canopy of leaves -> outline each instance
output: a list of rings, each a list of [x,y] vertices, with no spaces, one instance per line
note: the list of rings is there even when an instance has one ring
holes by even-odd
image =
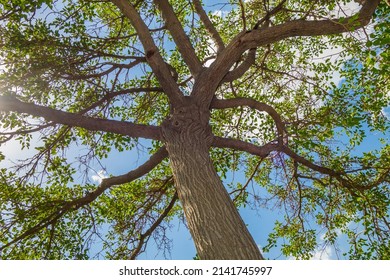
[[[243,151],[213,147],[210,151],[216,169],[238,207],[281,209],[283,215],[274,227],[263,250],[267,252],[281,249],[283,255],[303,259],[311,258],[318,246],[337,245],[339,237],[344,236],[351,247],[343,254],[350,259],[390,259],[389,189],[390,155],[389,137],[390,129],[388,111],[390,100],[389,66],[390,56],[389,6],[382,0],[370,24],[363,28],[341,34],[322,36],[289,37],[257,48],[255,60],[243,75],[220,84],[214,96],[219,99],[250,98],[273,107],[283,122],[289,151],[273,151],[264,158]],[[18,142],[26,157],[10,164],[6,148],[0,150],[0,259],[42,259],[134,258],[146,248],[147,241],[152,237],[165,253],[169,253],[170,243],[166,234],[174,217],[182,218],[182,210],[176,196],[172,174],[165,155],[144,174],[127,173],[124,181],[111,166],[120,152],[128,156],[124,170],[134,162],[135,149],[144,154],[161,154],[162,141],[146,140],[115,132],[84,127],[77,122],[65,125],[44,115],[0,110],[0,145],[5,147],[12,141]],[[139,125],[159,126],[170,113],[169,100],[150,65],[136,30],[125,15],[111,1],[63,0],[0,0],[0,103],[6,98],[70,113],[78,116],[133,123]],[[199,1],[173,0],[170,3],[204,68],[209,67],[218,56],[221,47],[230,43],[240,32],[277,25],[296,20],[318,20],[330,18],[349,18],[348,6],[359,7],[354,1],[260,1],[229,1],[215,5],[210,1],[203,1],[203,11],[210,21],[203,20]],[[257,146],[275,143],[278,136],[275,120],[269,115],[244,106],[212,110],[210,123],[215,136],[242,140]],[[129,1],[140,15],[177,84],[185,95],[191,95],[195,79],[154,1]],[[93,168],[107,169],[110,178],[104,179],[98,187],[90,179]],[[232,72],[252,57],[250,49],[232,67]],[[206,23],[211,23],[218,35],[212,32]]]

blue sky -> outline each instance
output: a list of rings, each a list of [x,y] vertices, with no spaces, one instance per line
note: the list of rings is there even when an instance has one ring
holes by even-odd
[[[272,230],[276,219],[283,220],[283,212],[277,209],[271,210],[266,209],[256,210],[247,207],[240,209],[240,213],[243,219],[256,242],[260,247],[266,245],[268,235]],[[176,217],[172,223],[172,227],[168,232],[168,237],[172,239],[172,247],[171,254],[166,256],[173,259],[191,259],[195,256],[196,252],[195,248],[188,230],[183,223]],[[122,153],[116,152],[112,153],[108,158],[101,161],[113,175],[119,175],[125,173],[143,163],[148,157],[145,153],[135,150]],[[26,151],[21,151],[19,143],[11,142],[0,147],[1,151],[10,159],[24,158],[28,154],[33,155],[32,150]],[[356,151],[357,154],[370,150],[381,145],[378,139],[382,136],[386,138],[386,135],[380,135],[368,134],[365,140]],[[157,245],[151,237],[146,252],[140,255],[139,259],[163,259],[165,258],[162,252],[157,251]],[[337,259],[336,250],[331,247],[325,247],[318,250],[315,254],[315,259]],[[274,259],[285,259],[280,252],[280,243],[278,247],[265,254],[265,258]],[[96,165],[95,172],[91,170],[90,179],[98,184],[98,174],[101,169]],[[340,249],[347,250],[346,238],[340,235]],[[245,183],[245,177],[236,173],[235,176],[237,182]],[[9,166],[9,162],[1,162],[0,167]],[[92,252],[100,248],[98,243],[95,248],[92,248]],[[77,155],[78,150],[73,150],[70,154]],[[227,177],[226,182],[230,181],[232,177]],[[319,234],[318,241],[321,241],[321,234]],[[255,184],[254,188],[262,188]],[[100,175],[107,175],[101,172]]]
[[[261,247],[267,244],[268,234],[272,232],[276,219],[283,221],[283,210],[276,208],[272,210],[266,209],[252,209],[248,206],[239,210],[242,218],[247,225],[250,232],[258,245]],[[173,240],[172,244],[171,259],[191,259],[195,256],[196,251],[190,235],[184,224],[176,218],[174,221],[175,226],[169,232],[169,236]],[[336,248],[332,246],[324,246],[320,245],[314,253],[313,259],[344,259],[342,253],[348,251],[349,247],[346,236],[339,231],[338,242],[336,245],[340,252],[337,252]],[[354,150],[355,155],[360,155],[364,152],[370,151],[384,145],[378,140],[383,137],[389,143],[389,135],[377,133],[372,135],[366,128],[367,136],[360,146]],[[139,259],[163,259],[164,257],[161,252],[156,251],[156,244],[151,239],[146,252],[141,255]],[[280,252],[281,242],[279,246],[264,254],[265,257],[271,259],[287,259]],[[243,175],[236,174],[237,182],[245,183],[246,179]],[[323,240],[323,232],[319,229],[317,240],[320,244]],[[348,137],[342,137],[341,141],[348,141]],[[254,188],[262,188],[255,184]],[[225,181],[232,180],[229,176]]]
[[[268,234],[273,230],[275,219],[282,219],[282,213],[277,210],[272,210],[264,209],[260,211],[248,208],[240,208],[240,213],[244,221],[248,226],[250,232],[258,245],[263,246],[267,244],[267,240]],[[172,250],[170,255],[172,259],[192,259],[196,253],[195,248],[190,235],[186,227],[179,219],[174,219],[173,226],[168,232],[169,236],[172,240]],[[103,166],[106,166],[109,173],[113,175],[119,175],[125,173],[141,164],[148,158],[146,153],[133,149],[135,150],[121,153],[113,152],[107,159],[102,160]],[[33,150],[27,151],[28,150],[21,151],[19,144],[14,141],[1,146],[0,149],[9,158],[14,160],[33,155]],[[378,139],[381,137],[386,137],[386,135],[372,134],[368,132],[365,141],[354,151],[358,154],[372,149],[381,145]],[[146,252],[141,255],[139,259],[164,259],[164,255],[156,250],[157,247],[154,240],[150,239]],[[314,258],[333,259],[337,258],[336,252],[334,248],[327,247],[319,249]],[[96,164],[90,174],[90,179],[98,184],[99,178],[108,175],[102,171],[100,166]],[[280,246],[264,256],[267,258],[274,259],[283,259],[284,257],[280,255]],[[79,152],[77,147],[73,147],[68,156],[72,157],[76,156]],[[239,176],[236,174],[236,182],[244,183],[246,180],[243,175]],[[346,246],[344,237],[340,235],[340,245],[341,249]],[[0,162],[0,167],[6,167],[10,166],[10,162]],[[218,13],[218,6],[214,6],[215,12]],[[144,145],[148,146],[149,142],[145,140]],[[225,182],[229,182],[232,178],[228,177]],[[321,235],[320,233],[317,240],[321,241]],[[390,113],[389,107],[384,111]],[[214,3],[211,1],[206,1],[206,3]],[[224,10],[228,7],[224,5]],[[261,186],[254,186],[259,188]]]

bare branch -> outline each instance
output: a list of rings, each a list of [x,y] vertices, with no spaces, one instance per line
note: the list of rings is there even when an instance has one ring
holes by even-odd
[[[88,130],[110,132],[133,137],[139,137],[148,139],[161,140],[160,132],[160,128],[155,126],[137,124],[130,122],[111,120],[89,117],[78,114],[66,112],[35,104],[23,102],[14,97],[0,96],[0,111],[8,112],[13,111],[29,114],[33,116],[45,118],[47,120],[51,122],[71,126],[84,128]]]
[[[163,89],[159,87],[141,87],[139,88],[131,88],[117,91],[109,92],[102,98],[99,100],[95,102],[86,108],[78,112],[79,114],[83,114],[91,110],[92,109],[97,107],[109,101],[118,96],[134,93],[149,92],[163,92]]]
[[[193,3],[196,11],[204,25],[206,29],[209,33],[217,46],[217,51],[218,53],[224,49],[225,47],[223,41],[218,32],[203,8],[201,2],[198,0],[192,0]]]
[[[143,246],[145,242],[145,241],[161,223],[164,219],[169,213],[175,204],[178,198],[178,196],[177,192],[175,192],[169,204],[165,209],[164,211],[152,225],[150,228],[140,235],[140,239],[138,245],[132,253],[130,257],[131,260],[135,260]]]
[[[303,202],[302,204],[303,199],[302,194],[302,187],[301,183],[299,179],[298,168],[298,164],[295,160],[294,163],[293,175],[292,176],[294,179],[298,188],[298,200],[299,198],[298,206],[297,217],[299,218],[301,225],[301,226],[304,231],[304,221],[302,217],[302,210]]]
[[[54,123],[49,123],[51,122],[44,124],[38,126],[34,128],[23,130],[20,129],[15,131],[4,132],[0,132],[0,136],[6,136],[8,137],[4,140],[0,141],[0,144],[4,143],[12,139],[14,136],[19,135],[29,134],[42,130],[51,126],[54,126]]]
[[[123,69],[130,69],[141,63],[146,61],[146,59],[144,58],[139,58],[128,64],[121,64],[117,63],[107,62],[99,66],[101,68],[106,65],[110,65],[111,67],[106,70],[99,72],[87,74],[79,74],[69,73],[69,72],[59,76],[62,78],[68,80],[84,80],[92,78],[102,77],[107,75],[118,69],[121,71]]]
[[[266,15],[260,20],[257,22],[253,29],[257,29],[265,22],[269,21],[271,16],[275,15],[277,13],[282,9],[284,5],[287,0],[282,0],[275,8],[270,11],[268,11]]]
[[[117,6],[122,12],[126,16],[137,31],[140,40],[144,48],[146,54],[146,58],[153,71],[160,83],[162,87],[172,103],[173,107],[178,104],[181,104],[184,98],[179,88],[171,74],[169,68],[166,64],[159,51],[153,39],[147,26],[139,14],[131,3],[125,0],[112,0],[111,2]]]
[[[185,62],[188,66],[192,75],[195,77],[201,72],[202,66],[188,37],[185,32],[172,7],[167,0],[154,0],[154,2],[159,8],[166,23],[166,25],[176,44]]]
[[[233,198],[233,202],[237,201],[237,200],[246,190],[249,185],[252,181],[258,170],[260,166],[263,161],[264,157],[263,159],[262,157],[256,165],[252,173],[249,177],[244,185],[240,188],[233,191],[228,194],[232,195],[234,193],[238,192],[238,194]]]
[[[194,88],[197,97],[208,104],[212,102],[213,94],[223,79],[229,71],[231,67],[241,56],[247,50],[274,43],[290,37],[307,36],[314,36],[338,34],[352,31],[363,27],[368,24],[380,0],[373,0],[371,1],[366,1],[360,11],[356,14],[343,19],[335,19],[308,21],[304,20],[297,20],[289,21],[283,24],[269,27],[264,27],[246,32],[242,32],[236,36],[224,50],[220,53],[215,61],[211,65],[202,75],[202,79],[207,80],[207,83],[201,83]]]
[[[243,24],[243,29],[244,31],[247,30],[246,17],[245,10],[245,6],[242,0],[239,0],[239,3],[241,11],[241,16]]]

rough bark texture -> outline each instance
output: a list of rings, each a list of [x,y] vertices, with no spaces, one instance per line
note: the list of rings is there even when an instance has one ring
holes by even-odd
[[[218,175],[209,156],[209,151],[213,138],[208,124],[209,112],[200,110],[188,97],[188,103],[175,110],[172,116],[163,126],[163,133],[168,151],[175,180],[175,184],[179,198],[182,204],[188,225],[196,246],[198,254],[201,259],[263,259],[258,248],[237,211]]]

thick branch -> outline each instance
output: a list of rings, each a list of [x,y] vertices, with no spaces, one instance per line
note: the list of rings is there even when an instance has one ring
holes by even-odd
[[[365,3],[358,13],[350,17],[344,19],[314,20],[316,21],[296,20],[290,21],[283,24],[269,27],[265,27],[238,34],[224,50],[220,53],[215,61],[211,65],[202,75],[202,79],[207,80],[207,83],[199,83],[194,86],[194,91],[198,96],[197,98],[210,105],[213,94],[234,63],[239,60],[240,56],[247,50],[274,43],[290,37],[330,35],[348,32],[361,28],[368,24],[380,0],[365,1]]]
[[[115,185],[119,185],[130,182],[134,180],[143,176],[148,173],[168,156],[168,154],[165,148],[166,147],[162,147],[154,154],[143,164],[137,168],[125,174],[118,176],[107,178],[102,180],[101,184],[99,186],[95,191],[90,193],[83,197],[72,202],[73,205],[76,205],[78,209],[83,206],[88,204],[93,201],[105,191]]]
[[[270,11],[268,11],[266,15],[263,18],[257,22],[253,29],[257,29],[265,22],[269,21],[271,16],[275,15],[277,13],[282,9],[284,5],[287,0],[282,0],[277,6]]]
[[[41,117],[51,122],[70,126],[84,128],[88,130],[109,132],[132,137],[160,140],[160,128],[155,126],[136,124],[130,122],[102,119],[83,116],[79,114],[71,113],[58,110],[47,107],[24,102],[20,101],[14,97],[10,97],[0,96],[0,111],[8,112],[12,111],[29,114],[36,117]]]
[[[131,171],[126,174],[120,176],[108,178],[103,180],[99,187],[94,191],[90,193],[85,196],[68,202],[64,202],[60,208],[41,221],[35,226],[31,228],[15,238],[10,242],[0,247],[0,251],[16,243],[21,240],[30,236],[36,233],[50,225],[53,225],[67,213],[73,211],[75,211],[86,205],[90,204],[92,202],[106,190],[114,185],[118,185],[130,182],[138,178],[143,176],[149,172],[161,162],[168,154],[165,147],[161,147],[155,154],[151,156],[149,160],[140,166],[136,169]]]
[[[256,58],[256,48],[252,48],[251,50],[250,48],[247,58],[240,65],[240,66],[235,69],[231,71],[223,78],[222,83],[227,82],[231,82],[239,78],[244,75],[255,62]],[[267,14],[263,19],[259,20],[255,26],[254,25],[253,30],[259,29],[258,28],[265,22],[267,23],[270,17],[275,14],[281,10],[286,0],[283,0],[271,11],[267,13]],[[243,4],[240,0],[241,9],[243,10],[244,8]],[[246,29],[245,27],[244,30]]]
[[[334,170],[316,164],[297,154],[288,147],[282,144],[272,143],[268,143],[262,146],[258,146],[254,144],[239,140],[235,139],[224,138],[215,136],[213,140],[212,146],[220,148],[229,148],[250,153],[250,154],[259,156],[263,158],[268,156],[271,152],[276,151],[281,152],[287,155],[293,159],[297,162],[315,171],[328,175],[332,176],[344,182],[346,181],[341,177],[344,173],[334,171]]]
[[[225,148],[230,148],[232,149],[250,153],[250,154],[264,158],[268,156],[272,151],[280,152],[284,153],[295,161],[309,168],[322,174],[328,175],[333,177],[337,179],[342,185],[350,190],[356,189],[359,190],[364,190],[370,187],[364,186],[357,186],[353,184],[343,177],[344,173],[335,171],[329,168],[322,166],[316,164],[299,155],[293,151],[288,147],[282,144],[272,143],[268,143],[262,146],[258,146],[254,144],[239,140],[235,139],[224,138],[215,136],[212,143],[212,147]]]
[[[342,173],[338,172],[335,171],[326,167],[320,166],[316,164],[297,154],[288,147],[283,145],[281,146],[280,147],[280,151],[284,153],[293,159],[297,162],[315,171],[332,176],[339,179],[341,178]]]
[[[203,23],[206,29],[209,33],[217,46],[217,51],[218,53],[224,49],[225,47],[223,41],[218,32],[203,8],[201,2],[198,0],[192,0],[193,3],[196,11],[199,16],[200,19]]]
[[[286,154],[296,162],[301,164],[317,172],[331,176],[335,178],[340,182],[342,186],[353,192],[356,190],[360,191],[364,191],[372,188],[384,182],[386,177],[388,177],[389,171],[386,171],[382,174],[375,180],[368,184],[362,184],[359,182],[355,182],[348,177],[347,172],[343,171],[336,171],[329,168],[318,165],[297,154],[288,147],[286,146],[281,146],[280,151]],[[300,174],[299,176],[303,178]]]
[[[231,82],[239,78],[244,75],[255,62],[256,58],[256,48],[252,48],[251,50],[250,48],[248,55],[244,61],[240,64],[240,66],[233,70],[227,73],[227,75],[223,78],[222,83],[227,82]],[[257,22],[253,29],[255,30],[259,28],[263,22],[267,22],[271,16],[275,14],[281,10],[286,0],[283,0],[271,11],[267,13],[267,14],[264,18]],[[244,8],[243,4],[240,0],[241,9],[243,10]]]
[[[144,48],[146,55],[146,59],[160,83],[165,92],[169,98],[173,106],[181,104],[184,98],[179,88],[171,74],[169,67],[167,66],[158,49],[153,39],[147,26],[131,3],[125,0],[111,0],[121,11],[130,21],[136,30],[138,34],[140,40]]]
[[[239,78],[244,75],[255,62],[256,58],[256,49],[254,48],[250,49],[246,58],[237,68],[231,71],[223,78],[222,83],[229,82],[231,82]]]
[[[202,66],[188,37],[185,32],[172,7],[167,0],[154,0],[155,3],[159,8],[166,23],[166,25],[176,44],[185,62],[189,68],[193,76],[196,77],[201,70]]]
[[[278,25],[251,31],[242,36],[240,40],[244,49],[248,49],[273,43],[290,37],[307,36],[315,36],[336,34],[353,31],[362,27],[368,24],[377,5],[379,4],[380,0],[374,0],[370,1],[367,1],[358,14],[342,19],[316,20],[317,21],[295,20]]]
[[[253,155],[259,156],[263,158],[263,157],[267,157],[272,151],[278,151],[280,148],[278,144],[274,143],[268,143],[262,146],[258,146],[254,144],[240,140],[237,139],[225,138],[214,136],[212,144],[213,147],[224,148],[228,148],[241,151],[247,152]]]
[[[265,158],[272,152],[280,152],[285,154],[295,161],[295,163],[299,163],[308,168],[319,173],[333,177],[339,181],[342,186],[353,192],[354,190],[363,191],[374,187],[385,181],[386,176],[390,173],[387,171],[380,175],[378,179],[373,182],[373,183],[365,185],[357,184],[349,179],[345,171],[336,171],[327,167],[322,166],[315,163],[299,155],[288,147],[282,143],[268,143],[262,146],[259,146],[251,143],[236,139],[225,138],[214,136],[212,144],[213,147],[224,148],[228,148],[245,152],[252,154],[261,158]]]

